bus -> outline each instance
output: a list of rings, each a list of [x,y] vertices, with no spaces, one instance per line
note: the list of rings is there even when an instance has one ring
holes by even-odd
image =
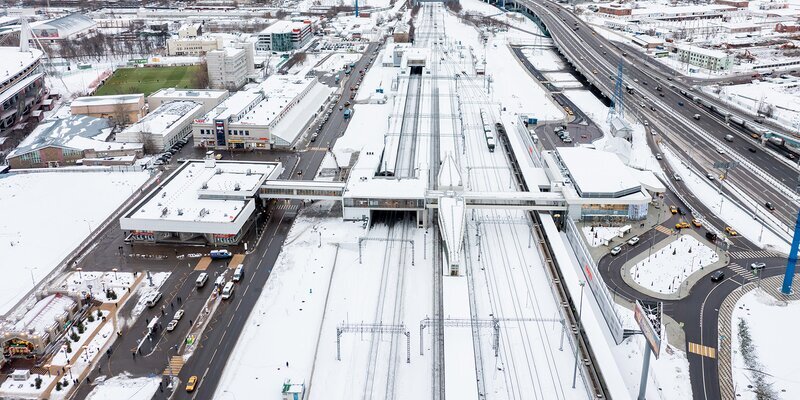
[[[494,152],[496,145],[496,138],[488,116],[484,110],[481,110],[480,113],[481,121],[485,139],[490,152]]]

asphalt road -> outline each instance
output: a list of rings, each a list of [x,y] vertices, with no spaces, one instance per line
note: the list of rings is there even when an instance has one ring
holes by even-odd
[[[207,249],[195,247],[149,246],[146,250],[123,247],[125,254],[140,251],[165,256],[167,260],[137,261],[134,269],[151,266],[156,270],[170,270],[172,274],[162,287],[164,297],[156,307],[144,311],[113,345],[111,355],[104,358],[90,376],[92,380],[101,375],[117,374],[126,371],[134,376],[161,375],[167,366],[169,357],[177,354],[176,349],[189,332],[190,320],[195,321],[212,290],[214,277],[222,272],[231,275],[226,262],[214,261],[207,271],[211,276],[205,287],[199,290],[193,285],[200,272],[192,269],[197,260],[175,260],[177,254],[206,253]],[[201,338],[198,347],[178,375],[181,383],[173,395],[167,390],[157,392],[153,399],[212,399],[223,370],[243,328],[270,274],[301,203],[293,200],[288,207],[269,207],[267,211],[270,216],[261,229],[261,239],[244,262],[245,277],[237,286],[231,298],[220,302]],[[365,55],[357,62],[354,70],[342,84],[342,94],[335,104],[327,122],[323,124],[318,139],[309,143],[309,131],[302,143],[307,145],[295,154],[276,153],[287,169],[281,179],[312,180],[329,148],[344,131],[349,121],[344,119],[339,106],[350,100],[351,88],[360,78],[359,70],[365,69],[378,44],[371,42]],[[118,227],[112,225],[108,230],[108,236],[102,236],[94,250],[82,261],[81,266],[93,267],[113,260],[116,266],[130,258],[119,254],[122,237]],[[141,353],[134,358],[133,353],[141,339],[147,336],[147,322],[158,317],[163,327],[153,335],[153,340],[146,339],[141,347]],[[166,333],[164,329],[177,308],[184,308],[185,314],[175,331]],[[194,393],[187,393],[182,387],[192,374],[201,378]],[[84,381],[71,398],[85,398],[93,387]],[[229,159],[258,157],[260,153],[231,153]],[[136,301],[134,297],[121,312],[122,316],[128,316]],[[192,157],[194,150],[188,146],[177,156]],[[179,295],[182,301],[178,304]]]
[[[656,81],[653,77],[659,74],[654,70],[644,70],[623,57],[617,55],[622,53],[599,35],[593,35],[590,27],[573,15],[552,4],[543,5],[530,1],[522,0],[520,4],[526,5],[537,13],[544,21],[552,35],[562,41],[565,53],[585,71],[598,71],[595,75],[598,85],[605,87],[607,93],[613,92],[614,81],[618,62],[625,59],[627,83],[635,85],[637,93],[645,92],[646,96],[626,94],[625,103],[626,108],[657,127],[662,132],[685,141],[686,157],[702,160],[703,171],[721,174],[713,166],[714,161],[730,161],[734,152],[760,168],[765,175],[760,177],[743,166],[730,171],[728,179],[747,192],[758,202],[771,201],[777,209],[775,215],[783,222],[791,226],[796,208],[785,192],[778,188],[775,182],[781,182],[793,189],[797,180],[797,170],[785,159],[772,153],[762,146],[754,147],[755,143],[748,143],[742,132],[733,131],[701,105],[696,104],[675,91],[669,89],[669,85],[678,82],[665,80]],[[714,144],[694,129],[695,125],[718,140]],[[723,137],[732,131],[737,136],[733,143],[725,142]],[[692,118],[694,114],[701,114],[699,121]],[[572,30],[576,22],[579,27],[578,31]],[[657,91],[655,86],[662,86],[662,91]],[[686,119],[676,119],[676,114]],[[752,146],[756,153],[748,151]],[[717,152],[721,147],[724,154]],[[683,102],[683,106],[678,105],[679,100]]]

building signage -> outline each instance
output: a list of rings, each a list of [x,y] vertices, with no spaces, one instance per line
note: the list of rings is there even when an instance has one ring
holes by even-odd
[[[661,340],[661,302],[655,302],[651,305],[645,306],[641,301],[637,300],[635,304],[634,313],[634,318],[642,331],[654,354],[657,360],[660,354]],[[653,326],[658,325],[658,330]]]
[[[225,125],[224,120],[215,120],[214,125],[215,123],[215,129],[217,141],[217,145],[220,146],[225,146],[226,144],[225,129]]]

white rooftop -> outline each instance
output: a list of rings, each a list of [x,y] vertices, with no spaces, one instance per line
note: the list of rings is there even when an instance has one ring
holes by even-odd
[[[144,98],[144,94],[125,94],[123,95],[90,96],[76,98],[72,101],[71,106],[93,106],[104,105],[127,104],[136,103]]]
[[[709,49],[697,46],[681,44],[674,45],[677,49],[698,54],[701,54],[709,57],[721,59],[722,58],[730,57],[730,55],[720,50]]]
[[[199,90],[195,89],[187,89],[163,88],[151,94],[148,98],[178,98],[190,100],[193,99],[210,99],[223,97],[227,94],[227,90],[219,90],[203,89]]]
[[[40,59],[43,53],[39,50],[31,47],[28,52],[21,52],[19,47],[0,47],[0,82],[15,75]]]
[[[573,183],[581,197],[619,197],[642,190],[639,178],[632,173],[632,169],[623,164],[619,157],[613,153],[580,147],[558,147],[557,152],[559,157],[568,171]]]
[[[169,128],[173,125],[188,118],[192,118],[198,110],[202,108],[201,104],[191,101],[172,101],[161,105],[142,119],[124,130],[124,133],[144,132],[156,135],[163,135],[168,132]]]
[[[269,26],[260,32],[260,34],[285,33],[290,32],[295,29],[300,29],[304,28],[306,24],[300,21],[280,20]]]
[[[712,12],[732,11],[737,9],[734,7],[725,5],[712,4],[702,5],[668,6],[654,5],[651,7],[632,9],[632,15],[651,15],[655,14],[672,15],[679,15],[694,14],[699,15]]]
[[[30,310],[18,321],[14,325],[11,329],[16,332],[26,332],[41,335],[47,332],[47,330],[55,324],[59,318],[68,313],[68,311],[76,305],[76,301],[69,297],[59,294],[53,294],[38,301],[31,310]]]
[[[192,160],[187,162],[167,179],[167,181],[134,211],[129,214],[130,219],[162,220],[204,222],[233,222],[250,199],[245,198],[253,195],[259,187],[275,169],[278,164],[261,162],[234,162],[216,161],[214,167],[207,167],[204,161]],[[227,195],[229,199],[218,199]],[[207,199],[206,195],[216,197]],[[239,193],[241,198],[234,198]]]

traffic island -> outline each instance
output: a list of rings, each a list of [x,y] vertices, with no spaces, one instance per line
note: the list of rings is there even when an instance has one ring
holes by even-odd
[[[706,240],[693,230],[687,229],[678,231],[655,244],[647,251],[643,251],[624,263],[620,272],[623,279],[628,285],[643,294],[663,300],[676,300],[686,297],[689,293],[692,286],[700,279],[717,269],[727,265],[727,257],[723,251],[708,246]],[[639,245],[644,246],[645,242]]]

